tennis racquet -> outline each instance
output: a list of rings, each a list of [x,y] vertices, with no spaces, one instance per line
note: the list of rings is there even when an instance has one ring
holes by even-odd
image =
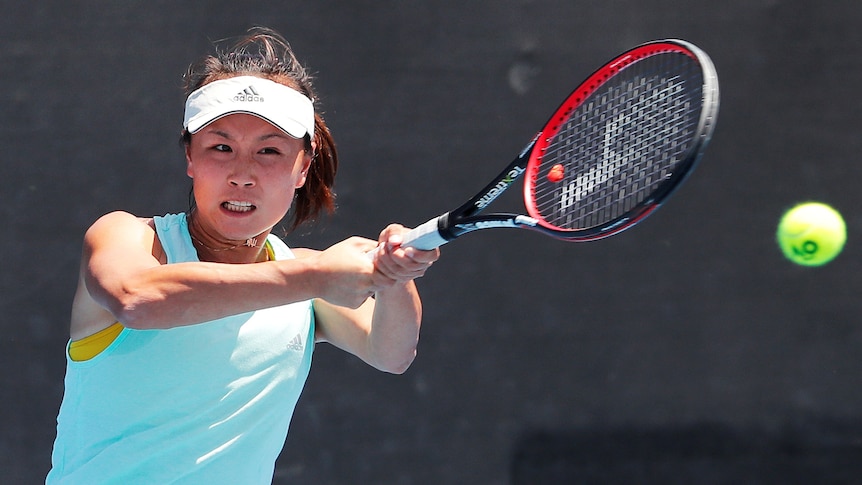
[[[671,39],[646,43],[621,54],[600,68],[570,94],[545,125],[512,162],[482,190],[458,208],[434,218],[407,233],[402,244],[426,250],[435,248],[472,231],[489,228],[525,228],[567,241],[589,241],[611,236],[635,225],[659,207],[686,178],[698,162],[713,133],[719,105],[719,90],[716,70],[707,54],[689,42]],[[527,214],[483,213],[485,208],[522,176],[525,180],[523,194]]]

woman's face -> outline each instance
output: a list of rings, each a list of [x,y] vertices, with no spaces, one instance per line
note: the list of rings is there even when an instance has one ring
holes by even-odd
[[[307,171],[311,162],[311,155],[305,151],[304,140],[293,138],[271,124],[253,115],[233,114],[215,121],[194,134],[186,148],[187,174],[193,179],[194,193],[197,210],[195,214],[196,221],[213,237],[230,241],[242,241],[270,230],[285,216],[291,205],[295,191],[305,183]]]

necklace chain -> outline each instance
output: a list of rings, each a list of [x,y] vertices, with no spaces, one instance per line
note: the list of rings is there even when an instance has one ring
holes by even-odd
[[[256,237],[248,238],[244,243],[224,248],[213,248],[208,246],[194,236],[190,234],[192,240],[204,248],[211,251],[215,252],[219,252],[232,250],[236,249],[240,247],[249,247],[254,248],[258,247]]]
[[[265,245],[258,246],[258,237],[253,237],[249,238],[243,243],[228,247],[222,248],[213,248],[207,245],[192,234],[191,230],[189,230],[189,235],[193,241],[195,243],[203,248],[215,253],[233,250],[242,247],[246,247],[253,248],[262,247]],[[192,219],[192,213],[190,212],[188,216],[188,223],[190,227],[193,224]],[[266,251],[266,260],[269,261],[272,259],[269,251]]]

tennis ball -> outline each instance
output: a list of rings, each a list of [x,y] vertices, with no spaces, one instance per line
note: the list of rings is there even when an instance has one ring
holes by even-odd
[[[835,258],[842,250],[846,240],[846,226],[841,214],[828,205],[817,202],[806,202],[794,206],[783,215],[778,226],[776,237],[779,245],[785,256],[794,263],[806,266],[819,266],[827,263]]]

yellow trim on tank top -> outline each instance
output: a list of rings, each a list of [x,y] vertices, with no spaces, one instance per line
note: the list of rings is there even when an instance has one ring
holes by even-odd
[[[267,260],[265,261],[275,261],[275,255],[274,250],[271,245],[269,241],[265,241],[264,247],[266,251],[267,256]]]
[[[72,360],[77,362],[89,360],[95,357],[111,344],[123,330],[123,325],[118,322],[96,333],[76,341],[72,341],[69,346],[69,355]]]
[[[110,326],[96,333],[76,341],[72,341],[69,346],[69,355],[72,360],[78,362],[92,359],[103,351],[114,341],[124,328],[121,323],[117,322]],[[274,251],[269,241],[266,241],[264,246],[267,253],[267,261],[275,261],[275,256]]]

